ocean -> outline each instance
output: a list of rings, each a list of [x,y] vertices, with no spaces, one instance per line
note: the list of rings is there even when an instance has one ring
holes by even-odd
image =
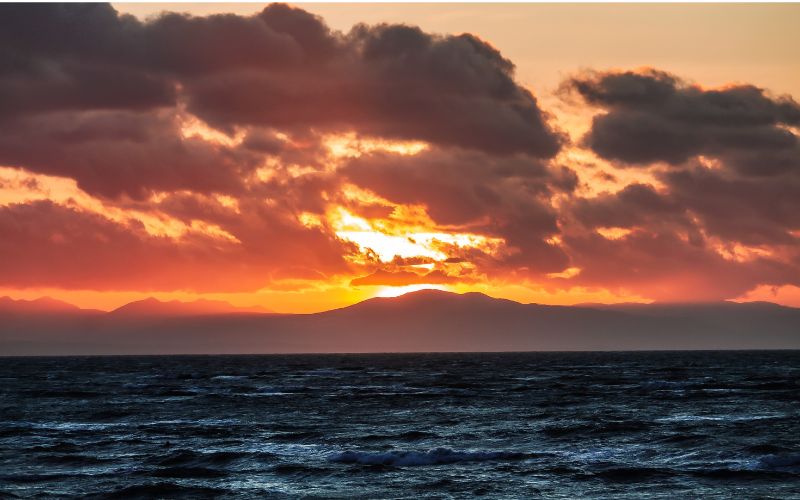
[[[0,498],[472,498],[800,498],[800,351],[757,352],[686,352],[194,356],[0,358]]]

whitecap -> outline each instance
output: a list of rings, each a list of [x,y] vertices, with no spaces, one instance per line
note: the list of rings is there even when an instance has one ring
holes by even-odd
[[[673,415],[655,419],[656,422],[696,422],[711,421],[734,422],[743,422],[763,420],[778,419],[785,417],[785,415],[780,413],[771,413],[773,414],[751,415],[733,415],[729,414],[721,415]]]
[[[248,376],[240,375],[218,375],[216,376],[211,377],[211,380],[238,380],[250,378]]]

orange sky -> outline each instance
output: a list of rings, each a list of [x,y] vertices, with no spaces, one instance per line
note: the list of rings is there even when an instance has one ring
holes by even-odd
[[[286,312],[313,312],[426,287],[550,304],[634,301],[768,300],[800,307],[800,107],[791,96],[800,96],[798,5],[671,5],[303,4],[296,8],[250,4],[116,4],[67,13],[27,7],[8,17],[3,43],[22,64],[0,80],[0,92],[16,97],[0,116],[0,294],[24,299],[47,295],[79,305],[107,310],[144,297],[190,300],[203,297]],[[30,35],[25,23],[49,27],[51,35]],[[192,16],[160,15],[162,11],[190,12]],[[68,17],[80,18],[80,34]]]

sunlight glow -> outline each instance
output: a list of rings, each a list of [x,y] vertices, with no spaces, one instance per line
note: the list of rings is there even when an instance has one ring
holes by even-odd
[[[727,260],[737,262],[748,262],[760,258],[770,258],[774,253],[771,249],[754,246],[748,246],[735,242],[734,243],[719,241],[712,241],[710,246],[721,256]]]
[[[399,287],[388,286],[384,286],[379,289],[375,296],[383,298],[388,298],[397,297],[409,293],[429,289],[446,291],[447,289],[445,286],[432,284],[414,284],[416,285],[397,286]]]
[[[340,206],[329,214],[330,223],[339,238],[354,243],[365,253],[374,252],[382,262],[390,262],[393,258],[426,257],[438,261],[445,261],[449,256],[444,250],[446,246],[465,248],[480,248],[493,253],[502,245],[503,241],[499,239],[491,239],[481,235],[465,233],[452,233],[433,231],[413,226],[405,226],[395,223],[383,224],[383,220],[372,221],[352,214]]]
[[[576,276],[580,274],[581,269],[577,267],[569,267],[563,271],[555,273],[548,273],[547,276],[549,278],[555,278],[568,279]]]
[[[179,118],[179,123],[181,134],[185,139],[197,138],[210,143],[231,147],[240,145],[244,139],[245,135],[245,131],[238,131],[232,136],[226,134],[210,127],[197,118],[189,114],[182,114]]]
[[[427,143],[419,141],[395,141],[383,139],[358,137],[356,133],[351,133],[332,135],[326,137],[324,143],[332,157],[338,158],[357,157],[363,154],[377,151],[381,151],[404,155],[415,155],[427,149],[428,147]]]
[[[596,229],[597,233],[598,233],[606,239],[611,240],[616,240],[624,238],[633,232],[631,229],[619,227],[601,227]]]

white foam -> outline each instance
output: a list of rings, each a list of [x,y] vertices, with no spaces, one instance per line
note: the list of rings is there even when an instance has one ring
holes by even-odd
[[[784,417],[784,415],[780,413],[771,413],[773,414],[751,415],[732,415],[728,414],[724,415],[673,415],[655,419],[656,422],[689,422],[716,421],[739,422],[754,421],[761,420],[778,419]]]

